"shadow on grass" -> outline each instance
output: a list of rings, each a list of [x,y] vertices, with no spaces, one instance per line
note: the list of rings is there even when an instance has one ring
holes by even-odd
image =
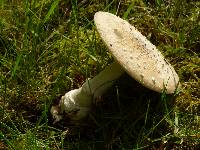
[[[163,139],[165,135],[169,135],[171,131],[168,126],[165,117],[170,118],[171,113],[174,100],[173,96],[158,93],[150,90],[144,87],[140,84],[127,75],[126,74],[121,77],[111,89],[103,96],[102,96],[100,101],[98,101],[96,105],[94,105],[90,115],[84,120],[78,123],[74,124],[69,122],[69,120],[64,120],[60,122],[53,126],[62,130],[68,131],[68,133],[64,140],[73,142],[78,141],[82,141],[79,143],[80,149],[88,147],[95,147],[95,149],[120,149],[161,148],[172,148],[176,146],[173,142],[169,142],[165,144]]]

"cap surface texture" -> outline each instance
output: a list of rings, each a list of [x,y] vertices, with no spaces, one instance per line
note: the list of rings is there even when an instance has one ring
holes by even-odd
[[[106,12],[97,12],[94,17],[95,24],[98,31],[101,37],[107,46],[109,50],[112,54],[115,60],[124,68],[126,72],[136,80],[142,84],[146,87],[155,91],[160,92],[164,91],[168,94],[172,93],[176,90],[179,80],[179,78],[173,67],[165,60],[163,56],[154,45],[143,36],[135,27],[131,25],[126,21],[110,13]]]

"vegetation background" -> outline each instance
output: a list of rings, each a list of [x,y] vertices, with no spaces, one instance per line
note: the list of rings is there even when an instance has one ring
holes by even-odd
[[[110,150],[145,149],[200,149],[200,143],[200,52],[200,0],[195,0],[0,0],[0,149],[29,149],[33,150],[38,149],[79,149],[83,150],[104,149]],[[49,114],[49,108],[56,97],[70,90],[81,86],[86,78],[91,78],[100,72],[104,67],[112,62],[112,58],[96,31],[93,21],[93,17],[96,11],[106,11],[117,15],[127,20],[146,36],[152,43],[156,45],[166,58],[174,67],[178,74],[182,85],[182,90],[172,95],[159,94],[146,89],[137,83],[127,75],[122,76],[110,90],[102,97],[103,101],[94,106],[94,109],[86,119],[78,123],[72,123],[64,121],[57,124],[53,124]]]

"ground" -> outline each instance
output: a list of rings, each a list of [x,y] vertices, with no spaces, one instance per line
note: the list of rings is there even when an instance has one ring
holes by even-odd
[[[136,0],[132,1],[120,0],[73,0],[69,1],[59,0],[39,0],[25,1],[17,0],[13,1],[1,0],[0,5],[0,128],[0,149],[115,149],[199,149],[200,145],[200,66],[200,38],[200,2],[191,0],[149,0]],[[105,66],[111,63],[113,59],[98,34],[94,25],[93,18],[96,11],[106,11],[118,15],[131,23],[156,46],[175,69],[180,78],[182,89],[171,95],[161,94],[151,91],[143,87],[126,74],[122,76],[108,92],[100,98],[99,102],[95,104],[89,116],[80,122],[71,122],[65,120],[53,125],[49,110],[55,99],[69,90],[80,87],[87,78],[91,78],[98,74]]]

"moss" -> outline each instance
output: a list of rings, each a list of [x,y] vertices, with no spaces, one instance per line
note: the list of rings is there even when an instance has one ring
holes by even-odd
[[[177,0],[173,1],[142,1],[137,0],[132,3],[129,1],[103,1],[99,0],[95,1],[86,1],[78,0],[77,4],[71,1],[61,1],[48,21],[44,25],[42,22],[48,12],[52,2],[51,0],[45,1],[26,1],[28,5],[25,5],[24,1],[3,1],[0,11],[0,50],[0,111],[3,116],[0,121],[1,130],[4,136],[7,140],[6,145],[9,146],[9,142],[15,144],[20,140],[21,144],[30,140],[30,137],[34,137],[39,141],[49,141],[45,144],[54,147],[73,149],[80,149],[80,147],[91,149],[95,149],[100,145],[102,149],[127,149],[140,148],[148,145],[152,148],[177,148],[186,145],[190,146],[198,144],[199,126],[200,80],[200,63],[199,54],[200,42],[199,9],[200,3],[196,1]],[[144,89],[127,76],[123,76],[109,92],[103,96],[106,101],[99,103],[88,119],[77,126],[67,122],[56,125],[51,124],[48,117],[48,109],[52,100],[59,95],[64,93],[69,90],[81,86],[85,79],[93,77],[112,61],[112,57],[108,53],[106,48],[95,29],[93,22],[93,16],[95,12],[104,10],[117,14],[121,17],[124,17],[148,38],[152,43],[156,45],[166,58],[174,67],[178,74],[182,85],[182,90],[175,96],[164,96]],[[21,132],[17,135],[19,129]]]

